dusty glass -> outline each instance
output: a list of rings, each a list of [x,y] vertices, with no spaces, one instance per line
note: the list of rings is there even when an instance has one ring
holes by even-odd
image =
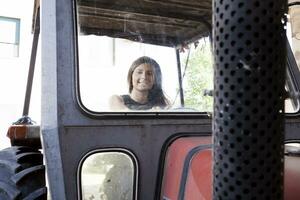
[[[114,200],[118,199],[123,200],[133,200],[134,182],[134,165],[132,160],[129,156],[124,153],[118,152],[100,152],[91,155],[84,160],[80,173],[82,200],[88,200],[92,199],[97,200]]]

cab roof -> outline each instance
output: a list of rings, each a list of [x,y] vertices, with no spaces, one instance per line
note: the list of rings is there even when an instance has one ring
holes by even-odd
[[[122,38],[141,42],[166,46],[176,46],[192,42],[202,37],[208,36],[211,30],[212,0],[124,0],[119,1],[105,0],[77,0],[77,17],[79,25],[78,27],[80,34],[87,35],[93,34],[100,36],[107,36],[117,38]]]

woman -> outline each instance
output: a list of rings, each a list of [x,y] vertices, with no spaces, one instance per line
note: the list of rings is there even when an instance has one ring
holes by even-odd
[[[129,87],[129,95],[115,95],[111,97],[110,101],[110,105],[111,109],[116,110],[122,110],[126,109],[135,110],[143,110],[156,109],[158,108],[163,109],[167,107],[169,103],[162,90],[162,77],[160,67],[158,63],[153,59],[149,57],[143,56],[134,61],[129,69],[127,79]]]

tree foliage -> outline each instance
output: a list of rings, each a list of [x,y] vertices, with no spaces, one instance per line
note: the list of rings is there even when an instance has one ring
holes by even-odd
[[[184,82],[183,82],[185,101],[185,106],[187,107],[194,108],[200,111],[207,111],[212,112],[213,104],[213,98],[210,96],[204,96],[204,90],[213,90],[213,65],[211,49],[209,42],[201,40],[196,49],[191,49],[190,56],[186,55],[182,62],[185,64],[189,60],[184,72]]]

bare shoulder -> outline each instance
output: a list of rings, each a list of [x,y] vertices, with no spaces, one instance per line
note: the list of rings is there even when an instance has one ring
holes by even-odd
[[[112,95],[109,100],[109,103],[110,109],[115,110],[123,110],[128,108],[125,105],[122,97],[118,95]]]
[[[113,95],[111,96],[109,101],[112,102],[123,102],[124,104],[124,102],[121,96],[117,95]]]

